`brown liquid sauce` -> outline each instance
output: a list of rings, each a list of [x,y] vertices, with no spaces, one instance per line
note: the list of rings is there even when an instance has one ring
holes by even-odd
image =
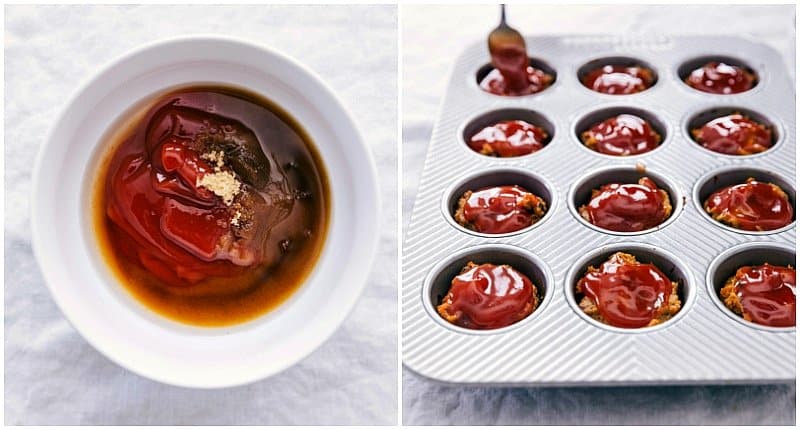
[[[547,132],[541,128],[521,120],[511,120],[500,122],[482,129],[470,139],[469,147],[479,153],[501,157],[515,157],[529,154],[544,148]]]
[[[603,185],[581,210],[588,215],[588,221],[592,224],[608,230],[623,232],[632,232],[645,230],[661,224],[667,217],[666,209],[663,195],[655,183],[650,178],[643,178],[638,184],[625,184],[613,183]]]
[[[584,86],[595,91],[600,93],[616,95],[623,94],[634,94],[645,90],[652,86],[654,80],[652,71],[643,67],[635,66],[609,65],[605,65],[590,71],[583,76],[581,80]]]
[[[737,228],[750,231],[763,231],[779,229],[793,222],[794,210],[786,194],[773,184],[757,181],[751,178],[745,183],[722,188],[709,196],[704,205],[706,211],[719,221]]]
[[[716,94],[729,94],[740,93],[749,90],[755,85],[756,79],[754,75],[745,69],[740,67],[717,62],[709,62],[703,66],[692,71],[685,80],[688,85],[700,91]]]
[[[740,268],[736,273],[735,284],[736,293],[739,297],[745,314],[749,315],[753,322],[764,325],[778,327],[795,326],[796,316],[796,273],[794,269],[787,267],[774,266],[769,264],[758,266],[748,266]]]
[[[607,261],[603,263],[597,271],[587,273],[578,283],[578,290],[591,299],[595,303],[604,319],[613,326],[624,328],[639,328],[647,326],[656,316],[661,307],[666,305],[673,288],[671,280],[652,264],[626,262],[621,259],[619,254],[615,254]]]
[[[649,122],[637,116],[629,114],[620,114],[596,124],[582,134],[582,141],[594,150],[600,153],[617,156],[625,156],[643,154],[655,149],[660,145],[661,137],[652,127]]]
[[[773,142],[772,132],[769,128],[740,114],[733,114],[720,117],[712,120],[692,132],[695,140],[707,149],[715,152],[732,155],[746,155],[764,152],[772,146]]]
[[[155,97],[148,105],[128,117],[108,138],[93,191],[93,217],[102,256],[126,290],[147,308],[169,319],[196,326],[225,326],[244,322],[269,312],[289,298],[300,286],[314,267],[326,238],[329,215],[329,187],[323,163],[308,135],[288,114],[267,100],[248,91],[225,86],[192,86],[171,91]],[[201,181],[224,174],[237,179],[240,188],[234,198],[222,196]],[[220,154],[220,164],[208,154]]]
[[[438,308],[439,313],[454,324],[465,328],[476,329],[496,329],[511,325],[532,313],[538,303],[533,284],[525,275],[506,265],[481,264],[475,265],[454,278],[449,291]]]

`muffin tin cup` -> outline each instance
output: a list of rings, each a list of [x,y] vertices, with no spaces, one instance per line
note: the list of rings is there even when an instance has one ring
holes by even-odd
[[[589,228],[608,235],[627,236],[635,236],[648,234],[663,229],[678,218],[683,210],[685,200],[684,195],[676,183],[667,177],[653,170],[645,169],[635,166],[613,166],[602,168],[592,171],[577,179],[571,186],[567,199],[567,203],[570,213],[580,222]],[[672,212],[669,217],[657,226],[644,230],[632,232],[624,232],[609,230],[592,224],[581,216],[579,212],[579,207],[587,203],[590,199],[592,190],[597,189],[606,184],[615,182],[620,183],[637,183],[639,178],[647,177],[653,180],[659,188],[664,190],[668,193],[672,207]]]
[[[553,276],[545,262],[529,251],[518,247],[500,244],[493,244],[470,247],[449,256],[434,267],[424,280],[421,299],[428,314],[432,319],[446,328],[462,334],[475,335],[496,335],[520,328],[543,313],[552,298],[555,289]],[[528,277],[536,287],[539,304],[533,312],[521,320],[502,328],[481,330],[464,328],[448,322],[438,314],[436,308],[449,290],[452,281],[470,261],[479,264],[489,263],[497,265],[507,264]]]
[[[760,236],[772,235],[794,229],[796,222],[796,194],[794,185],[782,175],[767,170],[762,168],[750,167],[743,165],[720,167],[703,176],[697,181],[693,191],[693,202],[706,220],[723,229],[741,234]],[[774,183],[787,193],[790,202],[795,211],[795,217],[790,224],[779,229],[763,231],[752,231],[735,228],[713,219],[705,210],[704,203],[711,194],[722,188],[733,185],[745,183],[746,179],[751,177],[759,181]]]
[[[593,155],[604,158],[608,160],[624,160],[639,159],[645,157],[649,157],[660,152],[670,144],[672,139],[672,132],[667,125],[654,113],[631,104],[614,104],[597,107],[593,106],[589,109],[579,114],[576,119],[572,124],[572,138],[583,150],[587,151]],[[581,134],[600,122],[621,114],[629,114],[637,116],[647,121],[656,132],[661,136],[661,141],[655,149],[641,154],[622,156],[607,154],[596,151],[586,146],[581,138]]]
[[[660,248],[642,243],[629,242],[606,245],[589,253],[576,261],[567,272],[564,285],[564,293],[571,308],[585,321],[594,326],[613,332],[629,334],[642,334],[665,329],[675,324],[690,311],[694,303],[696,295],[696,289],[691,270],[675,255]],[[612,255],[617,252],[623,252],[633,255],[641,263],[651,263],[661,270],[671,281],[678,282],[678,294],[682,303],[679,311],[668,320],[653,326],[638,328],[623,328],[604,323],[594,319],[588,315],[579,307],[575,289],[578,282],[586,273],[587,268],[591,266],[598,267]]]
[[[458,179],[443,193],[441,207],[442,214],[450,225],[461,232],[485,238],[499,238],[513,236],[526,233],[544,224],[554,214],[558,199],[555,189],[552,184],[543,177],[529,170],[513,167],[498,167],[480,171]],[[524,188],[544,200],[547,204],[547,210],[544,216],[531,226],[512,232],[495,234],[473,231],[459,224],[453,217],[458,205],[459,200],[467,190],[475,191],[481,188],[506,185],[516,185]]]
[[[763,84],[767,79],[767,71],[762,67],[755,67],[748,61],[743,60],[737,56],[733,56],[725,54],[716,54],[712,55],[705,55],[686,58],[681,62],[675,70],[674,75],[678,82],[685,89],[693,93],[716,98],[719,97],[725,98],[736,97],[761,91]],[[717,62],[723,62],[729,65],[741,67],[756,75],[755,85],[751,89],[739,93],[725,94],[708,93],[694,88],[685,83],[685,79],[690,75],[692,71],[712,61]]]
[[[576,76],[578,83],[581,87],[594,94],[602,96],[619,97],[631,96],[647,92],[653,90],[660,81],[657,69],[648,62],[631,56],[610,55],[594,59],[583,64],[577,71]],[[605,65],[632,67],[630,66],[639,66],[651,70],[654,76],[654,80],[650,86],[644,90],[633,94],[610,94],[598,92],[584,85],[582,79],[585,75],[594,70]]]
[[[549,143],[553,141],[556,131],[555,125],[545,115],[540,112],[523,107],[509,107],[485,112],[481,112],[473,116],[459,127],[456,138],[463,144],[464,149],[473,154],[484,159],[505,160],[518,160],[526,158],[539,156],[545,151],[549,149]],[[542,149],[528,154],[512,157],[496,157],[482,154],[472,149],[468,143],[472,137],[484,128],[491,126],[500,122],[510,120],[521,120],[533,125],[541,128],[547,132],[548,136]]]
[[[796,268],[796,258],[795,249],[786,245],[767,242],[754,242],[736,246],[724,252],[713,260],[706,274],[705,280],[708,293],[720,311],[736,321],[750,328],[760,330],[779,333],[784,332],[794,332],[796,327],[772,327],[748,321],[728,308],[720,297],[720,291],[730,277],[735,275],[736,271],[743,266],[755,266],[767,263],[778,266],[789,266]]]
[[[741,159],[745,160],[768,155],[778,149],[785,142],[785,129],[780,121],[772,114],[761,108],[752,108],[731,104],[717,104],[697,109],[685,116],[681,123],[681,134],[683,139],[694,144],[697,149],[712,156],[727,158],[732,160]],[[708,122],[720,117],[736,113],[740,113],[757,122],[770,128],[773,134],[773,145],[768,149],[760,153],[745,155],[735,155],[719,153],[705,148],[692,137],[691,130],[701,127]]]
[[[795,380],[795,331],[755,329],[720,310],[718,299],[701,286],[714,260],[724,251],[756,240],[791,249],[795,242],[794,224],[772,232],[747,232],[726,227],[707,216],[696,194],[719,173],[771,180],[795,197],[795,119],[794,86],[779,54],[769,47],[745,38],[721,36],[668,36],[638,37],[591,35],[562,35],[527,37],[527,46],[556,71],[558,78],[550,88],[533,96],[505,97],[483,92],[476,83],[476,71],[490,60],[484,40],[472,44],[456,60],[435,126],[408,229],[405,233],[402,270],[402,356],[405,367],[435,381],[478,386],[601,386],[683,384],[782,383]],[[544,302],[531,316],[503,329],[491,331],[462,330],[440,318],[430,295],[434,277],[450,281],[465,257],[506,245],[524,255],[532,254],[552,276]],[[574,284],[590,262],[598,262],[618,250],[631,252],[645,262],[652,262],[682,286],[682,310],[665,323],[642,329],[621,329],[597,322],[583,313],[574,298]],[[577,210],[594,187],[609,182],[634,182],[646,174],[670,194],[674,213],[657,228],[640,232],[616,232],[601,230],[582,220]],[[456,203],[465,190],[494,185],[510,185],[519,184],[549,201],[547,214],[532,227],[504,235],[480,234],[461,227],[452,219]],[[778,131],[778,144],[759,156],[731,157],[705,150],[686,134],[687,123],[708,109],[745,108],[771,122]],[[555,133],[545,148],[532,155],[510,158],[486,157],[467,148],[464,137],[466,126],[479,118],[499,120],[504,109],[535,112],[554,125]],[[648,120],[662,124],[666,137],[658,148],[645,154],[622,157],[603,155],[582,146],[577,123],[622,108],[652,114]],[[735,95],[716,95],[693,90],[679,79],[677,69],[690,60],[715,54],[734,55],[755,69],[760,81],[754,89]],[[604,57],[630,57],[647,63],[658,76],[655,86],[633,95],[605,95],[586,88],[577,80],[580,67]],[[751,363],[748,368],[718,365],[730,361]],[[585,196],[575,200],[579,189]]]
[[[484,90],[480,86],[481,81],[495,68],[490,61],[485,63],[477,69],[473,75],[469,79],[475,90],[492,98],[509,99],[525,99],[539,95],[547,92],[553,90],[556,85],[560,84],[557,70],[553,67],[548,62],[541,58],[534,57],[530,58],[529,65],[553,76],[554,79],[548,87],[536,93],[516,96],[508,96],[495,94]],[[532,47],[528,47],[529,52]]]

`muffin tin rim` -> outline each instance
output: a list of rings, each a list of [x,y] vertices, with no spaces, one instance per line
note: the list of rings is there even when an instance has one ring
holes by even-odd
[[[697,289],[693,273],[690,267],[674,254],[658,246],[640,242],[616,242],[605,244],[586,253],[577,259],[566,271],[564,281],[564,292],[566,301],[569,307],[585,321],[596,327],[615,333],[641,335],[672,327],[691,311],[697,299]],[[590,317],[580,308],[576,299],[572,279],[582,271],[585,273],[588,262],[598,256],[609,256],[617,252],[624,252],[628,250],[642,251],[660,255],[670,261],[686,275],[686,285],[678,286],[684,291],[681,307],[677,313],[668,320],[657,325],[638,328],[623,328],[600,322]],[[670,281],[675,281],[669,276]]]
[[[680,118],[680,134],[694,147],[707,155],[723,157],[732,160],[749,160],[754,159],[772,154],[782,145],[786,142],[786,128],[783,120],[773,114],[770,110],[762,109],[754,109],[744,105],[746,103],[704,103],[687,110]],[[778,134],[772,146],[765,151],[759,153],[746,155],[735,155],[716,152],[708,149],[699,144],[691,135],[689,131],[689,125],[695,117],[715,109],[723,109],[744,110],[753,112],[768,119],[773,128],[773,132]]]
[[[559,196],[557,190],[551,182],[543,176],[530,170],[514,166],[491,165],[487,167],[459,177],[452,181],[451,185],[446,188],[440,198],[441,202],[440,207],[442,214],[449,225],[464,233],[477,237],[495,239],[510,237],[527,233],[539,226],[543,224],[552,217],[558,206]],[[551,194],[547,209],[543,217],[533,224],[522,229],[506,233],[484,233],[471,230],[457,223],[450,212],[449,200],[456,190],[468,182],[482,176],[493,173],[500,173],[503,172],[510,172],[530,177],[536,181],[540,182]],[[507,185],[518,185],[509,183],[501,183]]]
[[[595,169],[585,173],[573,181],[569,189],[567,196],[567,206],[570,213],[582,224],[589,228],[604,234],[614,236],[622,236],[627,237],[644,235],[660,231],[664,229],[676,220],[685,209],[686,205],[685,201],[687,196],[677,183],[669,177],[645,167],[642,171],[635,165],[621,165],[606,166]],[[631,170],[644,176],[655,176],[658,180],[667,184],[677,195],[679,202],[671,202],[673,210],[669,217],[657,226],[644,230],[633,232],[621,232],[605,229],[590,223],[581,216],[574,201],[574,196],[579,186],[586,181],[599,174],[617,170]]]
[[[735,313],[725,305],[719,296],[719,292],[714,284],[713,278],[715,270],[723,263],[730,258],[743,252],[757,248],[772,248],[776,250],[787,252],[796,256],[796,250],[786,245],[774,242],[757,241],[753,242],[741,243],[726,250],[714,258],[708,266],[704,278],[708,294],[714,303],[724,314],[751,329],[762,330],[767,332],[780,333],[792,332],[796,331],[796,326],[786,327],[774,327],[760,324],[745,320],[743,317]]]
[[[739,164],[732,165],[728,164],[715,168],[698,178],[694,183],[692,190],[692,196],[693,204],[699,211],[703,219],[704,219],[716,226],[734,233],[755,236],[765,236],[779,234],[794,229],[797,222],[796,201],[796,188],[792,181],[788,180],[783,174],[774,171],[770,171],[760,166]],[[767,176],[774,176],[779,178],[791,186],[792,190],[782,190],[788,194],[794,195],[795,202],[793,206],[793,210],[795,218],[792,222],[778,229],[761,231],[754,231],[739,229],[720,222],[712,218],[706,211],[703,204],[700,200],[700,188],[707,182],[717,175],[723,173],[733,172],[738,170],[753,170],[762,172]]]
[[[534,320],[539,315],[543,314],[546,307],[553,299],[555,292],[555,278],[548,264],[540,257],[528,249],[514,245],[499,243],[486,243],[468,246],[450,254],[445,258],[438,261],[428,272],[423,280],[420,299],[427,315],[440,326],[460,334],[485,336],[490,335],[500,335],[520,328]],[[546,285],[542,300],[531,314],[512,324],[495,329],[468,329],[449,322],[442,318],[431,304],[429,299],[435,277],[444,269],[459,259],[485,249],[500,250],[520,256],[538,266],[544,276],[544,281]],[[538,291],[542,285],[536,285]]]

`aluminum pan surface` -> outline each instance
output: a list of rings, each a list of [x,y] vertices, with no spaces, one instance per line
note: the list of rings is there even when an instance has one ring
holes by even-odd
[[[556,84],[539,94],[522,97],[499,97],[480,91],[475,80],[476,71],[490,60],[484,42],[473,43],[456,61],[432,137],[404,245],[402,300],[403,362],[410,370],[440,382],[479,385],[631,385],[783,382],[795,379],[795,332],[769,332],[737,323],[716,306],[705,285],[707,268],[716,256],[735,245],[759,241],[795,245],[795,229],[768,235],[747,235],[720,228],[708,222],[691,195],[696,181],[712,169],[736,165],[761,167],[793,180],[795,165],[794,89],[778,53],[765,45],[739,37],[661,37],[647,40],[610,36],[527,37],[528,52],[545,61],[558,72]],[[548,265],[555,279],[553,299],[534,321],[495,335],[470,335],[446,328],[425,311],[422,294],[423,280],[434,266],[449,255],[468,246],[493,243],[512,244],[533,252]],[[690,269],[697,295],[681,320],[662,329],[633,334],[615,332],[587,323],[569,307],[563,286],[567,270],[578,259],[601,246],[624,242],[637,242],[652,245],[678,256]],[[609,235],[586,227],[570,214],[566,202],[571,184],[586,172],[607,166],[637,163],[672,177],[684,197],[685,207],[675,221],[657,232],[632,236]],[[549,221],[525,233],[504,238],[487,238],[464,233],[448,223],[440,209],[444,190],[464,175],[507,166],[534,170],[553,184],[558,200]],[[572,131],[576,121],[589,112],[609,106],[628,106],[652,111],[666,126],[668,135],[658,152],[614,160],[583,149]],[[777,147],[760,156],[736,158],[716,155],[687,139],[682,129],[693,114],[717,106],[741,106],[763,114],[777,122],[780,137]],[[543,113],[556,128],[547,151],[516,159],[494,159],[471,152],[458,134],[466,121],[490,110],[520,107]],[[685,61],[704,55],[732,56],[746,61],[759,75],[759,85],[745,93],[727,96],[703,94],[681,83],[676,70]],[[631,56],[645,61],[655,68],[659,78],[655,86],[636,95],[614,96],[595,93],[583,87],[575,75],[583,63],[606,56]]]

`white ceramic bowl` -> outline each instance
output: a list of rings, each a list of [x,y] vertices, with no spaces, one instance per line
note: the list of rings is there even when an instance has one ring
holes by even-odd
[[[115,362],[143,376],[174,385],[209,388],[245,384],[274,374],[301,360],[327,339],[346,317],[363,289],[377,245],[379,198],[374,164],[353,120],[334,94],[315,74],[284,55],[266,48],[229,38],[199,36],[161,41],[124,55],[90,79],[67,104],[40,151],[34,171],[32,203],[32,226],[34,251],[51,293],[61,310],[90,344]],[[96,174],[95,160],[103,134],[132,106],[169,87],[200,82],[231,84],[259,93],[282,107],[304,127],[319,150],[328,174],[332,201],[328,235],[317,264],[301,288],[276,310],[243,325],[208,329],[183,325],[154,314],[127,294],[104,263],[98,251],[89,211],[90,183]]]

